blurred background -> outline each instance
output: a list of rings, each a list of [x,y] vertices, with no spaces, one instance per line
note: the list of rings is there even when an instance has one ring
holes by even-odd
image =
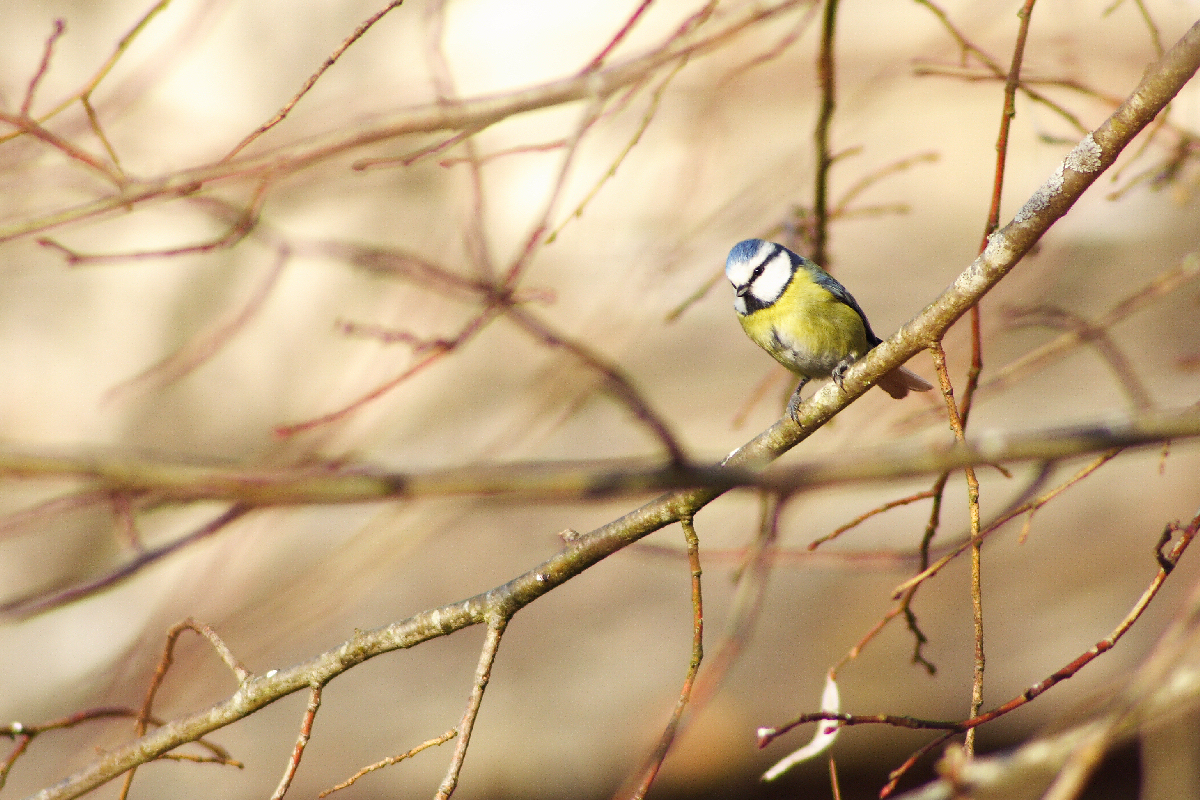
[[[379,20],[332,65],[282,121],[221,165],[221,160],[287,103],[379,4],[178,0],[157,10],[146,0],[9,1],[0,28],[0,227],[0,435],[11,447],[73,453],[97,447],[278,466],[330,458],[413,471],[494,462],[661,455],[661,446],[571,353],[547,347],[502,317],[482,323],[479,295],[395,266],[421,260],[469,282],[521,267],[517,288],[531,313],[622,369],[696,460],[714,463],[777,420],[795,381],[741,333],[721,271],[730,245],[755,235],[789,242],[803,252],[812,203],[820,6],[652,1],[603,61],[637,73],[604,101],[574,98],[492,121],[463,141],[454,128],[353,138],[461,99],[506,95],[580,75],[644,4],[409,0]],[[465,499],[259,511],[104,592],[39,614],[10,613],[0,624],[0,718],[34,724],[99,705],[139,705],[170,626],[188,616],[212,625],[251,671],[288,666],[337,645],[351,635],[502,584],[558,551],[562,529],[590,530],[641,504],[640,497],[601,502],[517,504]],[[1018,25],[1016,2],[842,3],[838,16],[831,203],[855,194],[830,226],[828,268],[852,291],[884,339],[933,300],[978,253],[992,191],[1004,86],[962,50],[935,12],[1007,70]],[[1063,314],[1093,322],[1195,254],[1200,221],[1193,137],[1200,131],[1200,92],[1189,84],[1145,145],[1132,147],[981,306],[985,370],[970,429],[1020,431],[1119,418],[1140,403],[1171,410],[1195,403],[1200,385],[1200,283],[1182,278],[1106,329],[1135,376],[1118,377],[1096,349],[1078,345],[1032,367],[1002,370],[1061,335]],[[607,797],[636,772],[666,723],[688,663],[691,632],[688,567],[677,526],[615,555],[518,614],[501,647],[456,797]],[[754,731],[817,708],[825,673],[892,608],[891,590],[912,574],[930,507],[924,500],[879,515],[809,555],[808,543],[877,506],[930,487],[921,481],[808,493],[787,505],[761,610],[721,688],[689,722],[654,791],[655,796],[828,796],[827,765],[820,759],[765,787],[759,774],[812,735],[810,726],[758,751]],[[1024,542],[1018,520],[987,540],[983,568],[987,668],[985,709],[1002,703],[1082,654],[1124,617],[1158,570],[1152,552],[1166,524],[1196,514],[1200,459],[1188,441],[1118,457],[1032,516]],[[330,684],[293,791],[306,798],[456,725],[465,703],[484,631],[468,630],[366,663]],[[1032,19],[1022,75],[1091,130],[1200,14],[1197,2],[1039,3]],[[969,564],[961,558],[924,586],[913,603],[936,674],[911,662],[914,636],[895,621],[839,676],[844,711],[955,719],[968,717],[973,651]],[[0,600],[79,585],[129,562],[133,549],[119,506],[71,482],[6,480],[0,493]],[[132,796],[269,797],[291,753],[306,698],[293,696],[213,736],[247,768],[164,762],[139,771]],[[1119,645],[1061,687],[979,731],[979,750],[996,750],[1084,712],[1135,670],[1200,575],[1188,553],[1158,599]],[[951,438],[937,393],[897,401],[871,391],[784,459],[791,464],[908,439],[935,442]],[[709,653],[728,632],[741,554],[759,529],[759,499],[736,491],[699,513]],[[1001,216],[1006,222],[1083,134],[1062,115],[1021,95],[1011,133]],[[132,736],[132,723],[116,721],[40,736],[12,768],[3,792],[18,797],[53,783]],[[862,727],[843,732],[834,749],[848,797],[875,797],[887,774],[930,737],[920,732]],[[166,719],[224,699],[235,683],[207,646],[185,635],[155,708]],[[450,757],[446,746],[363,778],[342,797],[429,797]],[[137,508],[136,533],[149,546],[178,539],[222,512],[217,502]],[[168,180],[205,167],[221,177],[193,190],[100,207],[122,181]],[[981,472],[983,517],[996,515],[1031,482],[1028,466]],[[967,523],[964,482],[951,478],[935,547],[961,542]],[[960,391],[969,365],[969,326],[961,323],[946,338],[951,375]],[[1100,796],[1136,796],[1128,750]],[[276,431],[341,410],[412,370],[379,398],[286,437]],[[22,109],[75,151],[13,131]],[[675,42],[704,41],[691,58],[638,67]],[[245,236],[218,243],[246,208],[259,212]],[[1083,462],[1059,466],[1046,487],[1062,484]],[[928,354],[908,366],[932,379]],[[428,344],[460,337],[446,354]]]

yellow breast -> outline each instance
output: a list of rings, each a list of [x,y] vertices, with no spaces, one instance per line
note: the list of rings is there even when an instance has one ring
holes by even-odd
[[[788,369],[806,378],[827,378],[840,362],[848,358],[851,362],[862,356],[869,348],[862,319],[854,309],[838,300],[827,290],[810,280],[803,280],[803,273],[796,276],[776,302],[739,319],[748,336]]]

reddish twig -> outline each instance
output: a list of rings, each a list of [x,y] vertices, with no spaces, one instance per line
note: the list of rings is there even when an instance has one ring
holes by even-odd
[[[174,660],[174,649],[182,633],[189,630],[207,640],[223,661],[234,673],[240,685],[244,683],[250,673],[244,668],[218,634],[208,625],[189,618],[171,627],[168,631],[162,655],[149,685],[140,710],[137,715],[136,735],[140,737],[146,733],[148,726],[154,719],[152,712],[153,703]],[[119,798],[124,800],[128,797],[137,769],[136,764],[126,772]],[[224,749],[200,740],[216,756],[219,763],[233,763]]]
[[[632,800],[643,800],[654,781],[678,733],[684,713],[689,703],[703,657],[703,611],[701,587],[702,572],[699,557],[699,541],[691,517],[683,517],[680,521],[684,533],[691,576],[691,594],[693,614],[693,631],[691,655],[686,675],[674,710],[654,750],[643,767],[640,780],[629,795]],[[617,796],[624,796],[626,792],[619,792]]]
[[[65,21],[60,18],[54,21],[52,31],[45,43],[42,58],[38,68],[29,83],[18,114],[22,117],[29,117],[36,91],[47,72],[53,55],[54,47],[58,40],[65,33]]]
[[[394,0],[378,11],[361,24],[327,57],[325,61],[315,72],[311,74],[299,91],[271,118],[242,140],[228,153],[222,158],[223,162],[230,160],[255,140],[284,120],[298,103],[312,88],[328,69],[332,67],[348,49],[381,19],[404,2],[404,0]]]
[[[582,344],[555,331],[524,309],[513,306],[508,308],[506,316],[522,329],[548,346],[565,350],[590,368],[604,376],[607,389],[613,397],[626,406],[635,417],[649,428],[666,450],[673,464],[682,465],[689,463],[686,454],[664,419],[653,409],[638,390],[629,376],[622,370]]]
[[[137,374],[109,388],[102,397],[105,402],[112,402],[132,392],[155,386],[163,386],[183,378],[210,361],[254,319],[278,284],[290,259],[290,255],[286,248],[279,251],[273,264],[264,272],[243,303],[224,319],[214,321],[206,331],[201,331],[181,347]]]
[[[582,69],[581,74],[591,72],[601,67],[608,56],[629,33],[654,0],[643,0],[636,10],[629,16],[624,24],[613,37],[591,61]]]
[[[17,721],[0,728],[0,737],[6,736],[16,741],[13,748],[0,766],[0,790],[4,787],[8,775],[15,763],[28,749],[32,741],[38,736],[49,731],[71,728],[83,723],[108,719],[137,717],[138,713],[136,709],[121,707],[101,707],[81,711],[62,718],[38,725],[26,725]]]
[[[184,548],[218,532],[251,510],[249,506],[237,504],[194,531],[180,538],[157,547],[139,552],[135,558],[99,577],[55,592],[37,592],[0,603],[0,616],[29,617],[90,596],[121,583],[137,574],[147,567]]]
[[[814,540],[808,544],[807,549],[811,551],[816,549],[821,545],[836,538],[842,534],[854,528],[873,517],[895,508],[904,506],[918,501],[935,497],[935,492],[931,490],[925,490],[912,495],[887,502],[880,506],[870,510],[825,535]]]
[[[321,685],[313,685],[310,690],[310,696],[302,722],[296,743],[284,773],[272,796],[271,800],[281,800],[289,789],[297,771],[310,738],[314,721],[321,702],[322,689]]]
[[[1111,649],[1139,618],[1157,594],[1200,528],[1200,514],[1185,529],[1175,525],[1168,526],[1155,548],[1155,557],[1160,569],[1131,610],[1110,634],[1084,653],[1045,679],[1031,686],[1024,692],[992,710],[956,724],[958,729],[926,744],[889,775],[889,781],[879,795],[884,799],[894,791],[899,780],[918,761],[947,740],[963,730],[970,731],[1024,705],[1059,683],[1073,676],[1094,659]],[[1169,554],[1163,554],[1162,549],[1174,533],[1179,533],[1180,537]]]
[[[0,121],[8,124],[19,130],[36,138],[62,153],[67,157],[85,165],[117,186],[121,186],[125,181],[124,175],[118,169],[49,130],[37,121],[29,117],[0,110]]]
[[[60,252],[70,266],[156,258],[168,258],[191,254],[200,254],[233,247],[249,235],[257,225],[270,181],[264,179],[256,188],[250,201],[245,208],[240,210],[226,231],[212,239],[195,244],[162,249],[114,253],[81,253],[47,237],[37,238],[37,244]]]

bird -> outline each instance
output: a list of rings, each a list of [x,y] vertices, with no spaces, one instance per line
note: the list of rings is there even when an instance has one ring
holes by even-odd
[[[748,337],[801,379],[788,404],[788,415],[796,421],[802,388],[813,378],[830,378],[843,389],[843,376],[850,366],[883,340],[875,334],[858,302],[842,285],[817,264],[779,244],[759,239],[747,239],[736,244],[728,255],[725,272],[736,293],[733,306]],[[876,385],[898,400],[911,391],[929,391],[933,385],[903,367],[897,367],[880,378]]]

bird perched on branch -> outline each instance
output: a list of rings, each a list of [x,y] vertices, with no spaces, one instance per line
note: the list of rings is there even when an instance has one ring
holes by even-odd
[[[735,245],[728,256],[725,273],[736,290],[735,307],[742,327],[751,339],[801,379],[788,404],[788,414],[796,420],[801,390],[812,378],[832,378],[841,389],[844,374],[851,364],[882,341],[872,330],[862,308],[841,284],[813,262],[778,244],[750,238]],[[910,390],[927,391],[933,388],[931,384],[903,367],[897,367],[878,380],[876,384],[894,398],[903,398]]]

